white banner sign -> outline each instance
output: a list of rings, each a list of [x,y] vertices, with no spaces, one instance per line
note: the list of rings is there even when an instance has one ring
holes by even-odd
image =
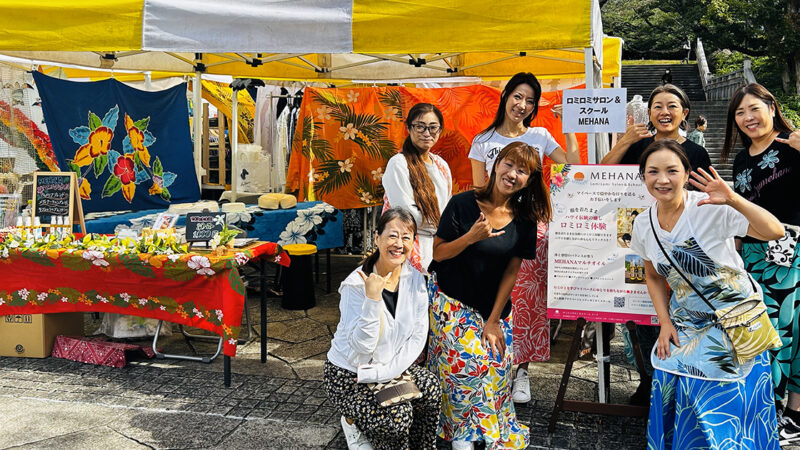
[[[625,132],[626,124],[626,89],[565,89],[563,93],[563,133],[577,132],[581,133],[590,132]]]
[[[553,218],[549,228],[548,267],[548,317],[574,320],[583,316],[586,320],[622,323],[632,320],[641,324],[654,324],[658,322],[646,287],[643,259],[629,250],[633,220],[654,201],[647,191],[638,174],[638,167],[626,165],[552,165],[551,196],[553,208]]]

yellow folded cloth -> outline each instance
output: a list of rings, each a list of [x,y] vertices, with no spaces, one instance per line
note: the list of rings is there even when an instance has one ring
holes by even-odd
[[[240,202],[233,202],[231,203],[223,203],[221,206],[222,212],[228,213],[229,212],[245,212],[245,204]]]

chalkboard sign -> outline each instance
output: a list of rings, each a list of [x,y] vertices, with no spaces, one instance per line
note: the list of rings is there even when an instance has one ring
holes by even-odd
[[[33,206],[33,216],[39,217],[44,227],[50,223],[50,218],[59,216],[68,218],[67,224],[79,223],[84,234],[85,228],[82,206],[77,194],[77,178],[75,172],[34,172]]]
[[[188,213],[186,216],[186,242],[197,242],[210,241],[219,233],[223,230],[225,223],[226,213],[217,213]]]

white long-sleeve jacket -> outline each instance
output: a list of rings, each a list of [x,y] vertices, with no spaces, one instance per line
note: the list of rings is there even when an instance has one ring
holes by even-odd
[[[340,320],[326,358],[336,366],[358,373],[358,383],[384,382],[395,378],[408,368],[421,353],[427,338],[429,326],[429,305],[424,276],[405,262],[402,268],[398,289],[398,299],[394,318],[388,311],[383,301],[377,301],[366,298],[364,283],[357,271],[353,271],[340,285]],[[383,317],[383,335],[379,338],[381,314]],[[361,266],[356,270],[364,270]]]

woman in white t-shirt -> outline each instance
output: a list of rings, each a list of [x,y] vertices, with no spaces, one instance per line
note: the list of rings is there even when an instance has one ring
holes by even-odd
[[[644,259],[646,284],[661,326],[659,337],[651,356],[653,368],[647,440],[651,448],[724,448],[736,443],[737,448],[779,449],[769,356],[768,350],[746,362],[739,363],[727,334],[716,320],[715,311],[761,296],[760,289],[746,272],[742,261],[735,249],[734,237],[746,235],[767,241],[783,236],[782,224],[772,214],[735,193],[712,167],[709,173],[701,168],[689,180],[690,164],[683,147],[674,140],[666,139],[654,142],[645,149],[640,160],[640,171],[649,192],[657,202],[638,216],[634,224],[630,249]],[[687,181],[701,192],[685,190]]]
[[[437,107],[428,103],[419,103],[410,108],[406,121],[409,136],[405,139],[401,152],[389,159],[381,182],[385,190],[383,211],[393,208],[402,208],[411,212],[417,224],[418,234],[409,260],[410,264],[422,273],[427,273],[427,268],[432,259],[433,237],[437,229],[440,216],[452,195],[452,176],[448,165],[444,159],[430,151],[437,142],[443,128],[443,115]]]
[[[493,166],[500,151],[510,143],[520,141],[534,148],[543,162],[545,155],[557,163],[568,163],[581,164],[577,140],[573,133],[566,134],[567,150],[563,150],[545,127],[530,127],[531,121],[537,116],[541,90],[540,84],[533,74],[522,72],[511,77],[501,93],[498,109],[491,125],[474,138],[469,155],[471,161],[473,184],[476,188],[483,186],[493,170]],[[537,247],[535,259],[523,261],[512,296],[514,320],[514,363],[519,365],[513,384],[512,398],[515,402],[524,403],[530,401],[530,385],[527,370],[529,361],[541,361],[549,359],[549,322],[546,316],[547,250],[547,223],[539,223],[537,231]],[[560,114],[560,104],[553,111]]]

